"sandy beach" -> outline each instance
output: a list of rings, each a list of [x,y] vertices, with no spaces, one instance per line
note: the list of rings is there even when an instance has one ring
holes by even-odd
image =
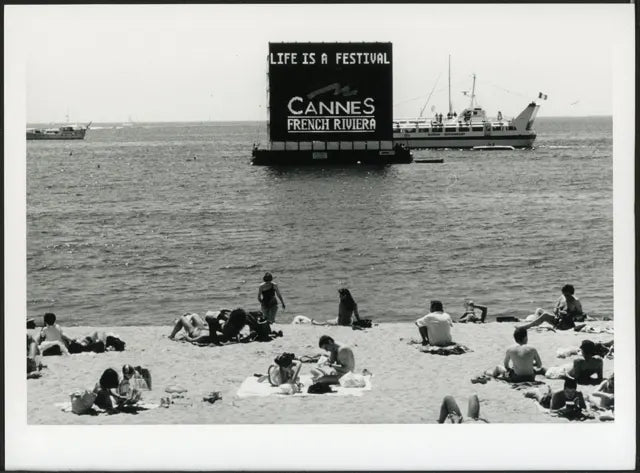
[[[283,330],[284,336],[268,343],[233,344],[221,347],[200,347],[167,339],[170,326],[110,327],[70,327],[64,331],[71,337],[84,336],[97,329],[114,332],[128,343],[124,352],[91,353],[42,358],[46,366],[40,378],[28,380],[27,419],[29,424],[290,424],[338,423],[357,424],[394,423],[435,423],[443,395],[452,394],[465,412],[468,397],[475,392],[481,400],[481,414],[493,423],[553,423],[569,421],[545,413],[536,403],[505,382],[491,380],[484,384],[472,384],[470,380],[503,360],[505,349],[513,343],[512,333],[516,324],[494,322],[483,324],[456,324],[453,329],[454,341],[472,348],[473,352],[458,355],[444,356],[422,353],[410,341],[419,337],[415,326],[409,323],[383,323],[361,332],[348,327],[274,324],[275,330]],[[359,397],[322,395],[302,397],[279,396],[238,398],[236,392],[244,379],[256,373],[265,374],[274,357],[285,351],[301,356],[323,353],[316,344],[323,333],[354,347],[357,371],[366,369],[373,373],[372,390]],[[69,394],[78,389],[92,389],[104,369],[111,367],[119,372],[125,363],[147,367],[153,376],[153,390],[144,394],[144,401],[159,404],[167,386],[180,385],[188,390],[183,399],[178,399],[168,408],[157,408],[133,414],[82,416],[62,411],[56,404],[69,401]],[[557,348],[577,347],[582,340],[607,341],[614,337],[608,333],[553,332],[530,329],[529,344],[537,348],[545,367],[565,365],[571,358],[557,358]],[[223,399],[212,404],[202,401],[203,395],[218,390]],[[562,381],[537,376],[554,390],[561,389]],[[613,372],[613,360],[606,359],[604,366],[605,377]],[[593,327],[613,328],[613,321],[589,323]],[[579,389],[586,395],[594,391],[595,386],[583,386]],[[302,373],[307,373],[312,365],[304,363]]]

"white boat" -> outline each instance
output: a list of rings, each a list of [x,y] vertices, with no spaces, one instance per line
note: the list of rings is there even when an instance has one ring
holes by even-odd
[[[451,103],[451,93],[449,84],[449,110],[445,117],[439,113],[432,119],[422,118],[394,120],[393,125],[394,129],[393,136],[394,143],[403,145],[411,149],[444,148],[473,148],[481,146],[510,146],[514,148],[532,148],[536,137],[536,133],[533,126],[539,107],[533,100],[517,117],[510,119],[505,119],[499,111],[495,119],[490,119],[482,107],[478,106],[475,102],[475,85],[476,77],[474,73],[470,105],[459,114],[453,111]]]
[[[484,151],[503,150],[514,150],[516,149],[512,146],[506,145],[501,145],[489,144],[491,145],[475,146],[471,149],[477,151]]]

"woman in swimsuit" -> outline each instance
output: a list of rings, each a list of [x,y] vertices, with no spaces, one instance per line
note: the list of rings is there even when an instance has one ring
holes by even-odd
[[[339,303],[337,325],[350,326],[352,323],[352,316],[355,316],[356,320],[360,320],[357,304],[353,298],[350,292],[347,288],[342,288],[338,290],[340,300]]]
[[[258,297],[264,317],[271,323],[275,323],[276,314],[278,309],[278,305],[276,297],[279,299],[284,310],[286,307],[284,301],[281,295],[277,284],[273,282],[273,277],[271,273],[266,272],[263,278],[263,283],[259,286]]]

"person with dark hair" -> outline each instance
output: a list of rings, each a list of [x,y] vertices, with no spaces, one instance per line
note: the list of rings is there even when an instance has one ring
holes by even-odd
[[[458,321],[460,323],[474,322],[477,323],[484,323],[488,312],[487,306],[475,304],[473,300],[465,300],[464,307],[465,311]],[[476,309],[481,311],[479,316],[476,312]]]
[[[339,296],[339,302],[337,324],[344,326],[350,326],[352,323],[352,318],[354,315],[356,320],[360,320],[357,304],[350,293],[349,289],[345,288],[341,288],[338,290]]]
[[[211,342],[217,344],[234,340],[237,340],[241,331],[247,323],[247,313],[241,308],[237,308],[231,311],[221,310],[217,317],[210,315],[206,316],[205,319],[209,327],[209,337]]]
[[[550,407],[551,410],[559,410],[563,409],[567,411],[567,413],[572,410],[580,411],[586,409],[586,405],[582,393],[577,390],[577,384],[575,379],[567,377],[565,378],[563,390],[557,392],[552,395]]]
[[[441,405],[438,423],[443,424],[447,419],[452,423],[473,422],[480,422],[489,423],[489,421],[480,417],[480,403],[477,395],[475,394],[469,398],[467,419],[464,420],[460,409],[454,398],[452,396],[448,395],[444,397]]]
[[[573,361],[573,365],[568,374],[580,384],[597,384],[601,382],[603,378],[603,359],[595,354],[596,346],[594,342],[590,340],[583,340],[580,346],[582,356],[576,357]],[[593,379],[593,375],[597,376]]]
[[[328,352],[330,355],[327,361],[323,363],[319,363],[316,367],[311,369],[312,377],[315,383],[320,382],[330,384],[338,384],[341,377],[348,372],[353,372],[355,368],[355,359],[353,351],[349,346],[336,342],[333,338],[327,335],[322,335],[319,340],[319,347]]]
[[[69,352],[74,353],[90,352],[99,353],[103,353],[106,351],[124,351],[126,343],[114,334],[110,332],[100,331],[96,331],[83,338],[79,338],[69,341]]]
[[[433,299],[430,304],[430,312],[416,321],[415,323],[419,330],[422,340],[423,345],[445,346],[453,344],[451,333],[451,328],[453,324],[451,316],[444,311],[442,302]]]
[[[102,374],[99,381],[95,386],[93,391],[97,396],[94,403],[97,407],[108,410],[113,410],[118,406],[128,403],[128,399],[126,396],[122,396],[116,392],[119,386],[120,382],[118,374],[114,369],[108,368]]]
[[[268,371],[268,378],[270,383],[275,386],[286,384],[297,385],[299,373],[302,367],[302,363],[295,359],[295,355],[291,353],[283,353],[274,359],[275,364],[270,367]]]
[[[572,285],[568,284],[563,286],[561,290],[562,295],[557,302],[553,314],[548,312],[544,311],[535,319],[521,326],[526,329],[539,325],[545,322],[550,323],[556,330],[564,330],[573,329],[577,331],[583,328],[584,324],[576,326],[575,322],[584,320],[585,316],[580,301],[574,295],[575,290]]]
[[[534,381],[536,374],[544,374],[540,357],[536,349],[527,345],[528,339],[527,330],[521,327],[517,327],[513,334],[516,344],[508,348],[505,355],[504,361],[502,366],[498,365],[492,370],[487,372],[488,375],[505,380],[509,382],[517,382]]]
[[[52,355],[69,354],[67,346],[70,340],[63,332],[59,324],[56,323],[56,317],[54,313],[49,312],[44,314],[44,319],[45,325],[42,329],[38,337],[39,349],[43,356]]]
[[[283,310],[286,308],[285,304],[280,292],[277,284],[273,282],[273,275],[267,271],[263,277],[263,283],[259,285],[258,296],[258,300],[260,303],[265,318],[271,323],[275,323],[276,313],[277,315],[278,305],[276,297],[280,300]]]
[[[597,388],[589,397],[589,401],[593,404],[599,408],[604,409],[614,409],[614,374],[612,373],[609,377],[600,384]]]

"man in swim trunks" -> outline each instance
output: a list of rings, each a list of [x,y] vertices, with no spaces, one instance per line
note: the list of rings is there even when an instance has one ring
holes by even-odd
[[[579,331],[584,325],[576,326],[575,321],[581,321],[585,318],[580,301],[574,295],[575,290],[572,285],[568,284],[561,288],[562,295],[557,302],[553,314],[548,312],[544,312],[534,320],[520,327],[527,329],[541,324],[547,322],[554,326],[556,330],[567,330],[572,328]]]
[[[599,384],[603,378],[603,359],[595,354],[596,346],[594,342],[590,340],[583,340],[580,346],[582,356],[576,357],[573,361],[573,365],[568,374],[580,384]],[[592,378],[594,374],[596,377]]]
[[[544,374],[540,357],[536,349],[527,345],[528,339],[527,330],[520,327],[515,329],[514,333],[514,337],[516,344],[508,348],[505,355],[503,366],[496,366],[493,371],[486,373],[492,376],[503,379],[510,382],[516,382],[535,381],[535,374]]]
[[[329,384],[338,384],[341,377],[348,372],[353,372],[355,368],[355,358],[351,347],[335,342],[331,336],[324,335],[319,338],[319,347],[330,353],[329,360],[324,364],[311,369],[311,372],[314,382],[321,382]]]

